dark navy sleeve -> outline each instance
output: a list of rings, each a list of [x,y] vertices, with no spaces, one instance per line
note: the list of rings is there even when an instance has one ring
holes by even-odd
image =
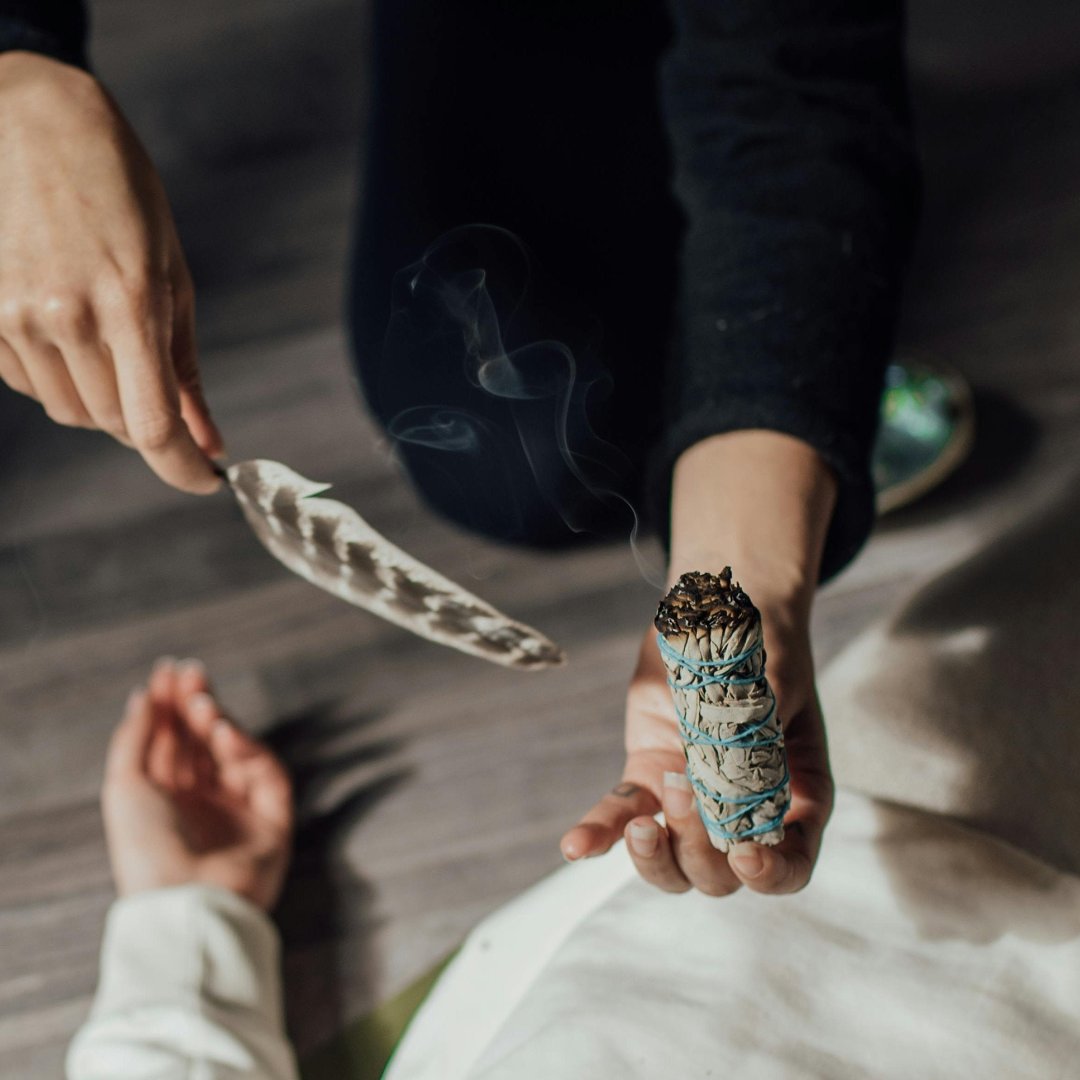
[[[787,433],[814,446],[839,480],[839,499],[827,541],[822,578],[832,576],[857,553],[872,527],[875,508],[869,461],[878,418],[884,368],[892,346],[902,275],[916,223],[920,186],[906,97],[903,0],[671,0],[678,33],[663,68],[663,104],[674,157],[676,191],[687,219],[679,298],[679,338],[669,369],[668,417],[652,490],[659,508],[670,499],[671,470],[678,456],[697,441],[734,429],[764,428]]]
[[[0,51],[23,50],[40,53],[80,67],[87,67],[86,39],[87,35],[87,16],[82,0],[0,0]]]

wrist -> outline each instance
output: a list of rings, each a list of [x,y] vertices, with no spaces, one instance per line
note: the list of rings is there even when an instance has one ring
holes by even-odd
[[[24,49],[0,50],[0,74],[5,77],[20,78],[24,76],[35,76],[41,73],[70,70],[79,70],[46,54]]]
[[[44,54],[21,50],[0,51],[0,95],[5,100],[21,101],[24,96],[32,102],[49,97],[50,93],[58,87],[68,96],[74,91],[78,94],[100,94],[100,85],[94,77],[82,68]]]
[[[683,453],[676,463],[672,487],[670,580],[691,569],[717,572],[729,564],[758,607],[777,625],[801,630],[808,622],[826,538],[836,500],[837,484],[832,471],[816,451],[806,443],[777,431],[751,430],[725,433],[699,442]]]

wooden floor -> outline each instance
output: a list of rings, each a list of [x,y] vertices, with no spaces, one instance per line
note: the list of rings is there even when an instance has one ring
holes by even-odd
[[[343,0],[192,0],[180,10],[162,0],[98,0],[96,60],[162,164],[201,291],[201,333],[209,395],[234,459],[267,454],[338,486],[338,493],[403,546],[564,643],[572,663],[558,672],[523,677],[412,639],[293,578],[259,548],[228,498],[190,499],[158,484],[133,456],[99,436],[51,427],[34,407],[4,395],[0,453],[0,1076],[53,1078],[93,991],[101,923],[112,896],[96,805],[104,745],[126,693],[159,654],[204,657],[232,711],[271,739],[295,772],[301,807],[300,855],[282,908],[289,1024],[302,1050],[396,990],[456,944],[477,918],[559,864],[559,834],[618,775],[623,688],[655,598],[625,544],[551,557],[497,549],[435,520],[416,503],[353,394],[338,313],[364,86],[364,6]],[[1075,9],[1045,0],[1014,16],[1015,5],[918,2],[912,11],[913,64],[926,162],[927,212],[905,320],[904,348],[962,369],[978,387],[980,434],[973,458],[950,483],[915,508],[883,523],[861,559],[822,595],[816,618],[820,663],[993,535],[1026,518],[1074,477],[1080,442],[1080,90]]]

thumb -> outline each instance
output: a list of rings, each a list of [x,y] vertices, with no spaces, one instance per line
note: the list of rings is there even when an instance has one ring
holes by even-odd
[[[146,690],[140,688],[133,691],[128,700],[123,719],[114,732],[109,745],[106,763],[106,782],[146,777],[147,760],[155,729],[153,706]]]

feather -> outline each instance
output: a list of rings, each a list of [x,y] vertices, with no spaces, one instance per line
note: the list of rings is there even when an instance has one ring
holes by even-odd
[[[330,486],[311,481],[278,462],[252,459],[230,466],[224,474],[247,520],[263,545],[284,565],[320,588],[431,640],[508,667],[537,670],[564,662],[563,650],[535,630],[512,619],[405,553],[377,532],[348,505],[320,497]]]

